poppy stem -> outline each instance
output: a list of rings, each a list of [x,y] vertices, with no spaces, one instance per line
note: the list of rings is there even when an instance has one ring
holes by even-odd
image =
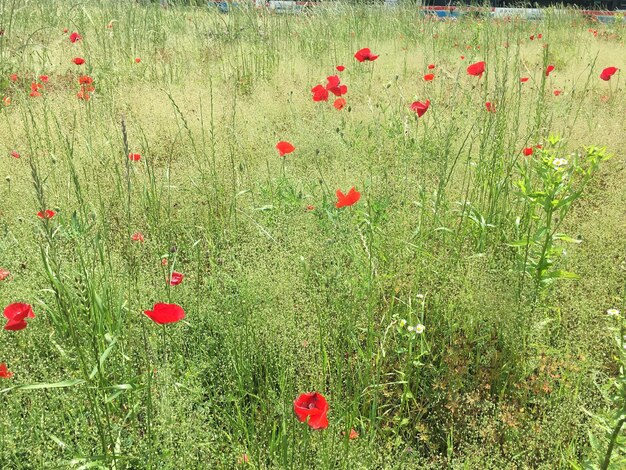
[[[147,401],[146,424],[148,439],[148,447],[149,451],[147,468],[152,469],[153,451],[152,419],[153,410],[152,405],[152,378],[153,370],[150,358],[149,348],[145,326],[145,322],[141,322],[143,340],[144,346],[145,358],[148,376],[147,379]]]
[[[164,365],[167,361],[167,352],[166,345],[167,347],[166,336],[166,329],[165,325],[162,325],[161,328],[162,343],[163,359],[163,361]]]

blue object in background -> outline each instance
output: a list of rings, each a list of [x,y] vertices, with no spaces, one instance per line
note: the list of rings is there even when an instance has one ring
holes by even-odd
[[[234,2],[220,1],[214,1],[210,0],[206,3],[208,3],[208,7],[215,7],[222,13],[228,13],[230,9],[238,6],[238,3]]]

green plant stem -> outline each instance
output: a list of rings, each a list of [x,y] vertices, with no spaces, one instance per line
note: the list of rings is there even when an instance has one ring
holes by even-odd
[[[607,470],[610,463],[611,455],[616,441],[621,429],[626,421],[626,416],[623,416],[617,423],[611,435],[610,441],[607,450],[606,454],[600,467],[601,470]]]

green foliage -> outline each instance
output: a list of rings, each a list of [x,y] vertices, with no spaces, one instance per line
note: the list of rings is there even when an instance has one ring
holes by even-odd
[[[301,15],[279,15],[242,6],[223,15],[210,8],[143,2],[0,1],[0,97],[11,97],[10,106],[0,106],[0,266],[12,274],[0,284],[0,307],[19,301],[32,303],[36,316],[24,331],[1,333],[0,358],[15,375],[0,384],[0,468],[234,468],[247,455],[251,468],[571,468],[587,458],[598,462],[586,429],[611,406],[622,409],[622,399],[606,400],[596,391],[620,376],[606,341],[606,326],[597,320],[607,305],[622,305],[624,200],[623,147],[624,90],[617,74],[609,84],[598,79],[598,66],[622,64],[623,26],[602,27],[596,39],[578,13],[550,14],[545,21],[426,21],[411,4],[394,9],[331,3]],[[314,432],[294,418],[293,401],[298,394],[316,389],[330,402],[329,429]],[[347,66],[340,79],[348,86],[344,110],[311,101],[310,88],[337,73],[336,65]],[[177,324],[157,326],[142,313],[157,302],[178,303],[188,316]],[[593,431],[597,451],[605,451],[619,417],[612,416]],[[358,204],[337,210],[335,192],[355,186],[362,194]],[[95,90],[89,102],[76,99],[82,74],[93,77]],[[357,63],[352,55],[365,46],[381,56],[373,63]],[[31,83],[44,73],[50,77],[41,97],[29,97]],[[488,62],[483,78],[468,77],[465,68],[479,59]],[[430,99],[430,110],[419,119],[410,108],[411,101]],[[274,147],[282,139],[295,144],[296,152],[280,158]],[[81,32],[82,40],[72,45],[62,29]],[[174,270],[186,275],[180,286],[167,283]],[[520,150],[549,139],[528,159]],[[421,80],[431,62],[435,65],[433,82]],[[38,219],[38,210],[54,209],[53,219]],[[552,59],[558,68],[547,78],[543,69]],[[79,54],[88,61],[81,69],[70,61]],[[612,459],[617,463],[623,437],[620,433]],[[576,272],[577,282],[553,283]],[[541,30],[546,42],[527,39]],[[486,112],[486,101],[496,104],[496,113]]]
[[[600,163],[609,159],[605,148],[585,147],[582,153],[572,153],[569,160],[560,155],[559,137],[550,136],[547,145],[539,150],[539,156],[519,164],[518,168],[521,178],[517,184],[521,196],[524,200],[525,213],[517,219],[517,231],[524,235],[522,239],[514,241],[509,245],[518,248],[520,270],[534,279],[539,287],[559,279],[577,279],[577,275],[554,267],[564,250],[557,242],[580,243],[580,241],[558,231],[574,204],[584,193],[585,188],[599,168]]]

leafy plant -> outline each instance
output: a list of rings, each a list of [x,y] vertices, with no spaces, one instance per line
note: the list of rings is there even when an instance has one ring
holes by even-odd
[[[561,279],[577,279],[577,274],[557,268],[556,264],[565,251],[561,242],[579,244],[581,240],[573,238],[560,231],[561,226],[576,201],[582,197],[585,189],[602,162],[610,158],[605,149],[592,146],[585,147],[582,153],[572,153],[568,158],[564,158],[560,137],[550,136],[548,140],[549,145],[539,149],[538,155],[517,165],[521,178],[517,183],[519,194],[524,202],[524,216],[517,219],[518,233],[523,233],[523,237],[509,244],[518,249],[518,266],[520,271],[534,280],[538,289],[542,288],[553,281]]]

